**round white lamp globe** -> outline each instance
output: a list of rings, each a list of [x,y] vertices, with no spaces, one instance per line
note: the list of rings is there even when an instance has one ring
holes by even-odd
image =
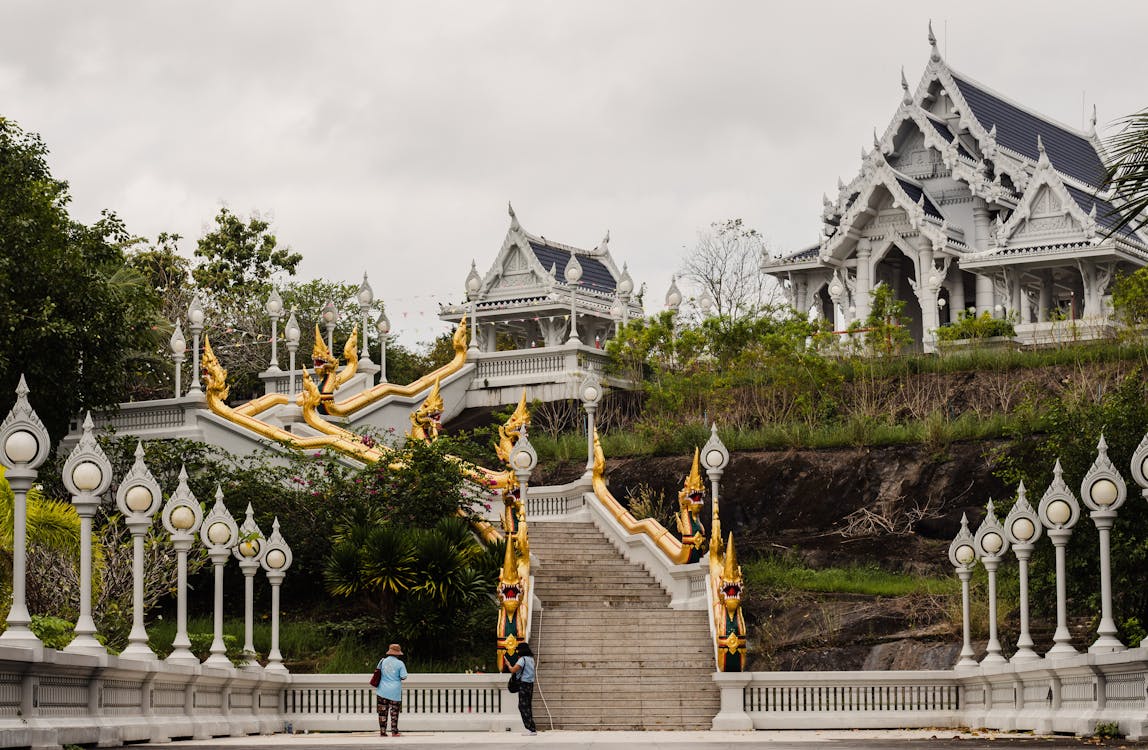
[[[72,481],[76,488],[82,491],[90,491],[96,489],[102,481],[103,475],[99,466],[90,461],[83,461],[74,467],[72,474]]]
[[[38,440],[32,433],[25,430],[19,430],[12,433],[7,439],[4,446],[4,450],[8,458],[12,463],[21,464],[28,463],[34,459],[38,451]]]

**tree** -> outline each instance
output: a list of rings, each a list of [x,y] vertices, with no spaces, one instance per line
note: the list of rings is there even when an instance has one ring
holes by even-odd
[[[125,261],[125,250],[135,242],[116,215],[106,212],[90,227],[71,220],[66,208],[70,199],[67,183],[52,176],[46,162],[47,150],[39,136],[24,131],[14,122],[0,117],[0,413],[6,413],[14,401],[14,389],[22,372],[32,390],[30,399],[55,440],[65,434],[70,419],[83,409],[117,404],[140,382],[162,376],[150,354],[159,341],[158,298]]]
[[[757,230],[744,226],[741,219],[730,219],[723,222],[713,222],[707,231],[699,232],[696,244],[684,261],[681,270],[682,276],[710,293],[713,298],[717,314],[729,318],[736,318],[751,314],[770,302],[776,289],[770,279],[758,270],[765,247],[763,239]]]
[[[1114,310],[1118,319],[1126,325],[1139,326],[1148,323],[1148,268],[1141,268],[1130,274],[1120,274],[1113,285],[1112,290],[1112,301]]]
[[[1123,119],[1123,128],[1106,142],[1107,158],[1105,180],[1105,188],[1112,190],[1120,201],[1113,217],[1117,220],[1108,230],[1110,236],[1126,226],[1137,232],[1148,224],[1148,144],[1148,108]]]
[[[215,218],[216,228],[198,240],[195,256],[201,260],[191,273],[199,288],[216,296],[250,295],[263,296],[277,274],[294,275],[302,256],[286,248],[279,248],[277,238],[271,231],[271,223],[256,213],[246,222],[223,206]]]
[[[909,321],[904,312],[906,301],[897,299],[892,288],[883,283],[879,283],[870,292],[871,301],[869,314],[865,324],[866,331],[865,341],[870,353],[885,356],[900,354],[911,342],[911,335],[908,329]]]

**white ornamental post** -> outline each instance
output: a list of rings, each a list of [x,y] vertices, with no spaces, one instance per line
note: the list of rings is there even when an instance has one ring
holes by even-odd
[[[202,303],[197,292],[193,298],[188,309],[188,322],[193,335],[192,380],[189,388],[188,395],[202,396],[200,381],[200,352],[199,339],[204,327],[205,316]]]
[[[721,537],[722,531],[719,526],[719,494],[720,480],[725,468],[728,464],[730,457],[729,451],[719,438],[715,423],[711,423],[711,436],[701,450],[701,463],[705,466],[707,474],[711,482],[711,516],[710,539],[711,549],[721,549],[724,541]]]
[[[144,450],[141,442],[137,442],[134,463],[122,480],[116,494],[117,507],[123,516],[131,534],[133,543],[133,625],[128,638],[128,646],[121,652],[121,657],[149,660],[154,660],[156,656],[148,644],[148,638],[144,623],[144,538],[152,523],[154,513],[159,509],[162,495],[159,485],[144,462]]]
[[[1054,546],[1057,606],[1057,626],[1053,638],[1054,644],[1045,656],[1072,655],[1079,653],[1071,644],[1071,635],[1067,625],[1066,584],[1066,570],[1065,551],[1074,526],[1079,519],[1080,511],[1079,504],[1063,480],[1061,464],[1057,459],[1054,469],[1054,479],[1044,494],[1038,506],[1037,512]]]
[[[234,548],[234,554],[244,577],[244,614],[245,618],[244,633],[243,660],[242,669],[257,670],[261,668],[258,661],[253,642],[253,591],[254,577],[260,566],[261,560],[266,550],[263,535],[254,519],[252,506],[248,503],[243,524],[239,528],[239,539]]]
[[[181,388],[181,377],[182,363],[185,359],[186,345],[186,341],[180,323],[177,321],[169,343],[172,352],[171,356],[174,363],[174,397],[178,398],[182,395]]]
[[[194,543],[195,535],[203,521],[203,513],[199,503],[192,493],[187,483],[186,467],[181,467],[178,486],[162,510],[161,521],[168,532],[177,557],[177,629],[173,642],[173,650],[166,660],[170,663],[196,665],[199,661],[190,650],[190,642],[187,631],[187,556]]]
[[[587,445],[588,457],[586,467],[587,474],[592,473],[594,464],[593,446],[595,430],[595,412],[603,394],[603,389],[597,377],[592,373],[587,373],[584,377],[580,394],[587,414]]]
[[[376,329],[379,333],[380,345],[380,383],[387,383],[386,370],[386,340],[391,328],[391,325],[384,309],[376,322]]]
[[[472,259],[472,266],[465,282],[466,293],[468,298],[471,303],[471,312],[470,316],[471,332],[468,356],[478,353],[479,349],[477,341],[478,328],[476,318],[476,311],[478,298],[482,283],[481,276],[477,273],[476,264]]]
[[[995,516],[992,500],[989,499],[987,514],[974,536],[974,544],[988,575],[988,597],[989,637],[986,656],[981,663],[1006,663],[998,637],[997,612],[996,572],[1002,557],[1008,549],[1008,542],[1001,525]]]
[[[961,582],[962,598],[962,620],[963,642],[959,660],[955,666],[956,669],[976,668],[977,664],[971,644],[970,611],[970,580],[977,560],[977,556],[974,538],[968,527],[967,516],[962,514],[960,530],[951,543],[949,549],[949,558]]]
[[[575,254],[571,252],[570,258],[564,269],[564,277],[571,290],[571,308],[570,333],[566,344],[576,344],[580,342],[576,325],[576,295],[577,285],[583,274],[583,270]]]
[[[334,355],[333,340],[333,333],[339,317],[337,308],[332,300],[328,301],[321,311],[321,315],[327,334],[327,349]]]
[[[203,663],[207,666],[227,668],[232,666],[226,655],[226,647],[223,637],[223,578],[224,566],[231,555],[231,549],[237,541],[238,529],[235,521],[223,502],[223,494],[221,488],[217,486],[214,505],[204,519],[199,532],[202,543],[206,546],[214,568],[214,634],[209,657]]]
[[[277,516],[273,522],[272,534],[267,540],[265,553],[262,558],[261,563],[272,589],[271,600],[271,642],[267,665],[264,671],[286,674],[288,671],[282,662],[282,655],[279,648],[279,590],[285,575],[292,562],[292,551],[280,533]]]
[[[297,320],[295,308],[292,308],[288,321],[285,327],[285,340],[289,353],[289,397],[293,400],[295,392],[297,392],[295,371],[296,367],[296,353],[299,346],[301,334],[301,329]]]
[[[271,292],[265,304],[264,308],[271,322],[271,352],[268,371],[279,371],[277,343],[278,341],[278,331],[277,326],[279,318],[282,316],[284,308],[283,301],[276,289],[272,288]]]
[[[1087,649],[1090,653],[1122,651],[1127,647],[1118,639],[1112,611],[1111,573],[1110,566],[1110,532],[1114,524],[1118,510],[1126,499],[1126,483],[1107,456],[1107,446],[1102,434],[1099,441],[1097,457],[1083,479],[1081,486],[1081,498],[1090,510],[1090,516],[1098,529],[1100,566],[1102,616],[1097,632],[1099,638]]]
[[[105,648],[95,637],[97,629],[91,614],[92,594],[92,521],[100,505],[100,497],[109,489],[112,479],[112,465],[96,441],[93,432],[93,423],[89,412],[85,417],[80,441],[65,462],[62,472],[63,482],[72,496],[72,501],[80,520],[80,564],[79,577],[80,591],[79,614],[75,628],[75,637],[64,650],[68,652],[101,656],[107,653]]]
[[[1017,643],[1018,649],[1011,659],[1013,662],[1039,658],[1032,648],[1034,644],[1029,631],[1028,572],[1028,562],[1031,557],[1035,544],[1040,536],[1042,526],[1036,513],[1026,499],[1025,488],[1022,481],[1019,486],[1017,500],[1007,516],[1004,525],[1006,534],[1018,561],[1019,573],[1020,632]]]
[[[530,476],[538,461],[537,453],[527,438],[527,426],[523,425],[518,439],[512,452],[510,462],[520,486],[520,498],[524,510],[528,508],[528,484]]]
[[[369,321],[369,313],[370,307],[374,300],[373,290],[368,282],[367,273],[364,271],[363,280],[356,293],[356,301],[359,307],[362,324],[363,338],[360,359],[360,363],[366,365],[372,364],[369,354],[369,338],[367,334]]]
[[[634,288],[634,283],[629,273],[627,264],[624,264],[622,274],[617,283],[617,290],[621,298],[622,305],[621,324],[623,328],[628,324],[629,307],[629,298]]]

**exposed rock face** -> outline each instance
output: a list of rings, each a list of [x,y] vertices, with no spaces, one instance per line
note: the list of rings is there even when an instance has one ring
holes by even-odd
[[[736,452],[724,472],[720,498],[723,531],[734,531],[743,560],[769,551],[797,554],[811,567],[875,564],[889,570],[925,575],[950,575],[947,548],[964,512],[975,529],[989,497],[1002,498],[1012,492],[993,474],[993,455],[1000,444],[977,442],[931,448],[919,445],[878,448]],[[845,595],[777,595],[750,589],[746,603],[759,644],[752,669],[930,669],[951,667],[960,648],[959,631],[946,612],[910,597],[885,598]],[[667,497],[675,499],[692,457],[621,458],[607,463],[613,494],[624,499],[644,484]],[[559,467],[541,480],[547,483],[569,481],[582,472],[581,464]]]

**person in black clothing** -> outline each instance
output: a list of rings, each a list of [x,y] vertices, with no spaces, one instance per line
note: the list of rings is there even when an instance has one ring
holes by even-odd
[[[518,694],[518,706],[525,730],[526,735],[536,735],[536,728],[532,713],[532,699],[535,682],[535,662],[532,651],[528,643],[524,642],[517,646],[515,663],[509,668],[512,673],[520,673],[521,685]]]

